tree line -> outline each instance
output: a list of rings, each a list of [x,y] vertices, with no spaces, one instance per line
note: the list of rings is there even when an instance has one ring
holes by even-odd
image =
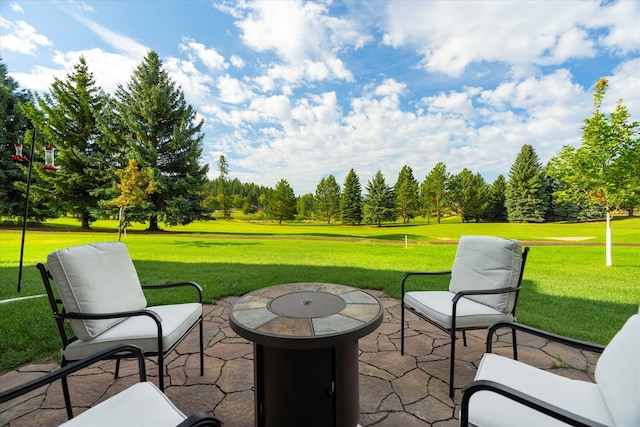
[[[297,218],[354,225],[363,224],[379,225],[399,219],[406,223],[419,216],[439,222],[444,216],[459,215],[462,221],[509,221],[514,222],[577,221],[609,217],[615,209],[632,209],[640,204],[640,147],[637,122],[630,122],[630,115],[620,99],[613,114],[605,115],[599,110],[608,84],[603,78],[596,86],[593,117],[586,119],[580,148],[568,146],[543,167],[533,147],[525,143],[511,167],[508,176],[500,175],[490,184],[479,174],[466,168],[456,174],[449,173],[441,161],[419,182],[408,165],[403,166],[392,186],[379,170],[363,189],[356,171],[351,169],[340,187],[333,175],[321,178],[314,192],[297,197],[286,179],[281,179],[271,188],[229,179],[229,165],[223,155],[218,162],[219,177],[207,180],[208,166],[200,163],[202,152],[202,121],[196,121],[196,111],[185,100],[183,91],[167,74],[157,53],[151,50],[132,73],[130,80],[109,96],[98,86],[82,57],[65,79],[55,79],[49,91],[41,95],[34,95],[20,88],[7,74],[6,66],[0,61],[0,104],[3,124],[0,145],[10,153],[15,142],[23,141],[27,157],[31,149],[53,144],[57,150],[56,163],[61,169],[53,173],[34,167],[28,220],[37,221],[65,214],[76,215],[85,229],[98,218],[119,216],[122,226],[132,221],[149,223],[149,230],[159,230],[159,221],[171,226],[209,218],[213,212],[221,212],[221,218],[230,218],[234,209],[249,213],[257,213],[280,222]],[[10,161],[8,154],[0,157],[0,217],[17,218],[23,214],[26,166]],[[42,155],[35,155],[36,163],[41,161]]]

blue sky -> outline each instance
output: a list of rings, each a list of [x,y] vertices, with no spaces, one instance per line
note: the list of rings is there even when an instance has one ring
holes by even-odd
[[[212,0],[34,1],[0,1],[0,54],[11,75],[24,88],[39,92],[48,90],[54,77],[63,78],[83,54],[99,85],[109,92],[128,82],[132,71],[150,49],[159,53],[167,70],[205,122],[203,161],[210,164],[210,177],[216,177],[218,156],[226,156],[231,178],[272,187],[281,179],[287,179],[297,195],[313,192],[321,178],[333,174],[340,185],[352,167],[359,176],[363,188],[379,169],[393,186],[403,165],[409,165],[420,183],[437,162],[444,162],[452,174],[466,168],[481,173],[487,182],[508,172],[523,144],[532,144],[544,164],[566,144],[579,145],[583,120],[593,114],[593,86],[601,76],[610,80],[604,110],[610,112],[621,97],[635,120],[640,120],[640,1],[401,1],[216,1]]]

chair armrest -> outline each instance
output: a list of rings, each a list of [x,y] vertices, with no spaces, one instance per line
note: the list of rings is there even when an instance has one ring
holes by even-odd
[[[490,327],[488,331],[487,342],[487,353],[491,353],[493,335],[498,329],[505,328],[521,331],[571,347],[586,351],[597,353],[603,353],[605,346],[575,339],[555,334],[529,326],[515,322],[498,322]]]
[[[177,427],[222,427],[224,423],[216,418],[205,413],[200,412],[192,415],[179,424]]]
[[[69,364],[57,370],[44,375],[29,382],[0,393],[0,403],[4,403],[57,380],[65,377],[98,361],[111,358],[115,355],[122,353],[131,354],[137,358],[139,368],[140,382],[146,381],[146,372],[143,352],[138,347],[131,345],[119,345],[96,353],[84,359]]]
[[[442,275],[451,274],[451,270],[443,270],[441,271],[419,271],[409,272],[405,273],[402,279],[401,285],[401,289],[402,295],[403,296],[405,292],[405,282],[409,276],[420,275],[424,276],[429,275]]]
[[[148,310],[140,310],[138,311],[132,311],[108,313],[81,313],[71,312],[59,313],[57,316],[62,319],[96,320],[105,319],[109,319],[127,317],[144,316],[151,317],[159,326],[163,319],[155,312]]]
[[[459,299],[465,296],[474,295],[483,295],[498,294],[514,292],[518,291],[522,288],[519,286],[515,287],[509,287],[492,289],[482,290],[469,290],[461,291],[456,294],[452,300],[455,305]]]
[[[192,287],[197,290],[198,296],[198,302],[202,303],[202,287],[195,282],[181,282],[164,284],[152,285],[142,285],[142,290],[152,290],[173,288],[182,287]]]
[[[583,427],[605,427],[605,425],[573,413],[507,386],[494,381],[484,380],[479,380],[471,383],[463,389],[463,394],[461,406],[460,427],[469,427],[469,402],[473,394],[480,391],[486,391],[495,393],[563,422],[569,425]]]

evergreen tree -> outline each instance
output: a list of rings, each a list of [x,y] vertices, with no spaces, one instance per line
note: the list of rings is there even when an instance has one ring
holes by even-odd
[[[206,179],[208,166],[199,164],[199,159],[202,153],[202,121],[196,123],[196,111],[186,103],[182,89],[176,85],[162,67],[162,63],[157,53],[151,50],[136,68],[125,89],[121,84],[116,91],[116,97],[118,101],[118,114],[127,131],[126,140],[129,148],[140,165],[153,170],[156,191],[149,196],[150,206],[144,213],[149,221],[148,231],[159,231],[158,222],[163,221],[169,225],[187,224],[195,220],[205,218],[208,211],[201,205],[204,196],[200,191]]]
[[[271,191],[268,197],[267,214],[272,218],[277,220],[280,225],[283,220],[291,220],[295,219],[296,209],[296,198],[293,190],[285,179],[281,179],[276,185],[275,189]]]
[[[367,192],[364,202],[364,219],[365,223],[381,226],[382,222],[389,221],[393,221],[395,218],[394,193],[393,189],[386,184],[382,171],[378,171],[373,178],[368,184],[366,188]]]
[[[545,218],[547,204],[546,185],[545,174],[534,148],[530,144],[525,144],[516,158],[510,170],[505,202],[508,214],[508,220],[511,222],[543,222]]]
[[[506,206],[506,194],[507,182],[504,176],[501,173],[488,188],[487,193],[488,200],[487,207],[483,216],[488,221],[506,221],[508,216]]]
[[[487,187],[485,181],[479,173],[474,175],[469,169],[465,168],[458,174],[450,177],[447,184],[447,196],[449,205],[452,206],[455,212],[460,215],[462,222],[468,222],[471,220],[479,221],[485,211],[487,202]]]
[[[49,92],[37,98],[37,109],[32,103],[25,106],[25,113],[43,135],[48,145],[54,146],[56,150],[56,165],[60,169],[55,173],[49,173],[42,181],[46,181],[48,197],[65,212],[72,213],[79,217],[83,229],[89,229],[101,198],[97,193],[102,187],[115,185],[114,173],[108,173],[110,165],[104,149],[106,141],[95,115],[105,107],[106,95],[96,84],[92,73],[89,72],[85,59],[81,57],[65,80],[55,79]],[[37,173],[43,174],[38,167]],[[39,186],[33,189],[38,192]]]
[[[319,219],[324,220],[329,224],[331,220],[339,215],[340,199],[340,188],[333,175],[329,175],[326,179],[322,178],[316,189],[314,200],[314,209]]]
[[[220,207],[223,212],[223,219],[231,219],[231,213],[232,197],[230,193],[228,179],[227,177],[229,172],[227,162],[224,155],[220,155],[218,163],[219,170],[220,174],[218,178],[218,191],[217,198],[219,202]]]
[[[419,203],[418,184],[413,175],[411,167],[404,165],[400,172],[396,183],[394,187],[396,212],[402,217],[404,224],[409,223],[410,219],[415,217],[418,212]]]
[[[421,186],[420,196],[422,209],[429,223],[431,214],[436,214],[437,222],[439,225],[442,217],[446,213],[447,207],[446,200],[446,184],[450,177],[446,170],[445,164],[439,161],[425,178]]]
[[[24,214],[24,201],[26,182],[25,168],[18,163],[11,160],[10,156],[15,154],[14,143],[23,143],[23,155],[29,158],[31,153],[31,138],[25,138],[25,133],[28,123],[20,105],[31,101],[31,96],[29,92],[20,89],[18,83],[8,75],[6,65],[0,60],[0,150],[4,154],[0,156],[0,217],[18,218]],[[33,208],[28,214],[34,213]]]
[[[311,193],[307,193],[297,198],[296,204],[298,216],[303,219],[313,219],[314,207],[314,195]]]
[[[342,195],[340,201],[341,207],[341,219],[343,224],[347,224],[356,225],[361,223],[363,219],[363,207],[362,192],[359,178],[353,169],[351,169],[345,179]]]

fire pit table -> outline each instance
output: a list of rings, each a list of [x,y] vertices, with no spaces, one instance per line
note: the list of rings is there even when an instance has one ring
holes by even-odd
[[[256,427],[315,426],[355,427],[359,419],[359,386],[358,339],[374,331],[383,321],[383,309],[378,299],[359,289],[342,285],[322,283],[293,283],[264,288],[243,296],[231,307],[229,321],[232,331],[254,343],[254,386]]]

